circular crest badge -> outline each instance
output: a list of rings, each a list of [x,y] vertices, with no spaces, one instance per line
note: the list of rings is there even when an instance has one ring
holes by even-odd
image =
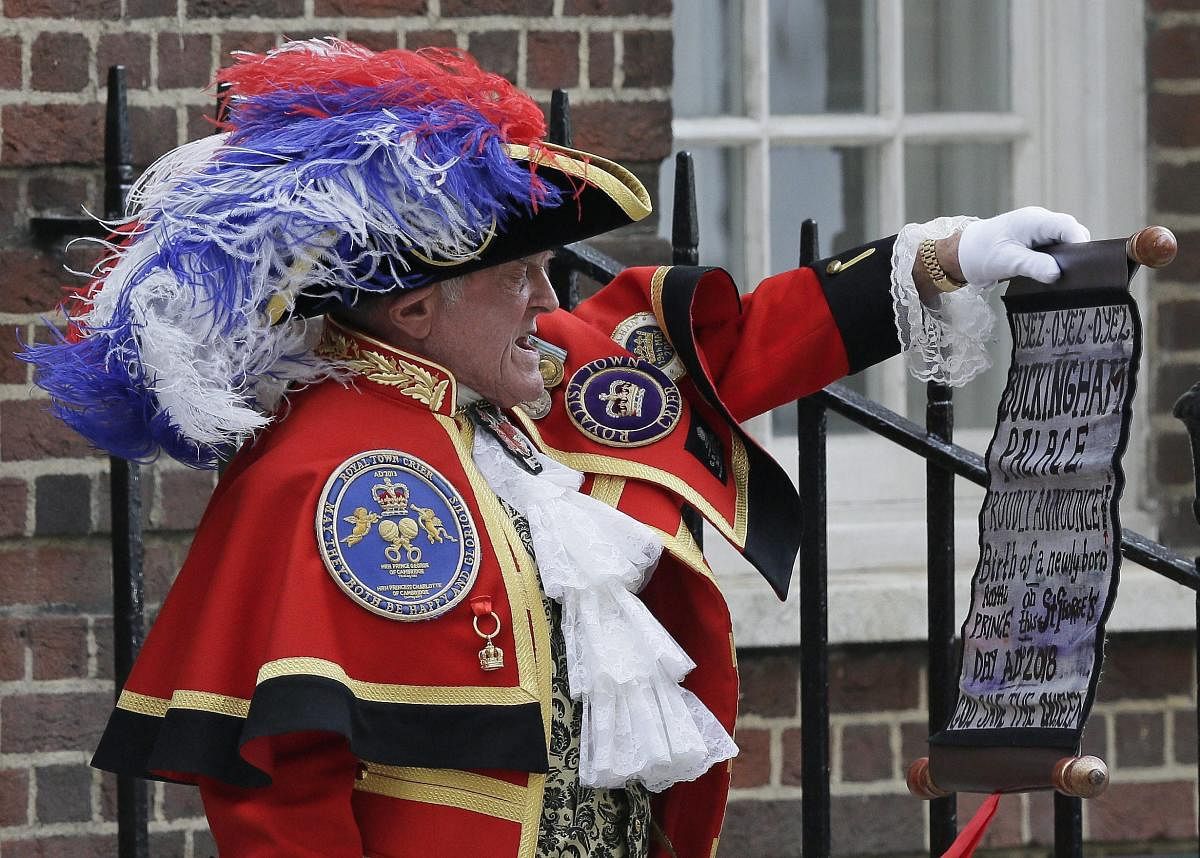
[[[315,518],[320,553],[332,577],[347,594],[370,611],[400,621],[428,620],[447,612],[470,593],[479,565],[479,546],[475,524],[463,499],[440,473],[420,459],[396,450],[372,450],[351,456],[336,469],[324,487]]]
[[[584,433],[603,444],[616,447],[635,447],[647,445],[664,437],[672,431],[681,419],[682,401],[678,388],[663,372],[645,361],[625,356],[612,356],[593,361],[580,368],[572,375],[565,392],[567,412],[573,423]]]
[[[612,333],[611,338],[618,344],[637,357],[653,365],[665,373],[671,380],[677,380],[685,374],[685,368],[681,360],[659,325],[656,316],[652,313],[644,311],[632,315],[620,322]]]

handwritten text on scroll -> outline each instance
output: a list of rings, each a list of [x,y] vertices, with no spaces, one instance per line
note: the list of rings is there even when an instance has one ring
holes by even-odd
[[[991,481],[980,515],[980,557],[973,582],[972,605],[963,629],[964,654],[958,702],[947,731],[1023,728],[1080,729],[1085,719],[1095,662],[1098,628],[1104,617],[1119,559],[1119,534],[1116,530],[1115,499],[1120,493],[1119,453],[1124,445],[1124,420],[1132,385],[1135,322],[1126,304],[1010,314],[1014,338],[1014,357],[987,460]]]

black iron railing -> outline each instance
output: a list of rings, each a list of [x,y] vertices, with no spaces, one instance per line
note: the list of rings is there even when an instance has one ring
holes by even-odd
[[[838,383],[798,402],[799,487],[805,513],[801,528],[800,578],[803,855],[818,858],[831,852],[827,603],[826,464],[826,414],[831,411],[927,460],[927,518],[929,585],[929,722],[931,733],[942,726],[954,701],[957,622],[953,598],[954,546],[953,481],[957,476],[985,486],[987,473],[980,455],[952,444],[953,406],[948,387],[928,385],[926,423],[923,428]],[[112,462],[114,629],[118,693],[142,639],[140,495],[136,466],[116,459]],[[131,175],[122,71],[117,66],[109,72],[109,119],[106,130],[106,213],[111,217],[121,214]],[[562,305],[570,307],[578,300],[577,279],[581,275],[603,283],[619,274],[622,264],[584,244],[564,246],[554,260],[552,272]],[[691,157],[683,152],[677,157],[672,259],[677,264],[696,264],[698,257],[696,205]],[[1197,564],[1128,529],[1122,531],[1121,550],[1126,557],[1182,586],[1200,592]],[[143,858],[147,853],[147,803],[144,783],[121,778],[118,791],[119,854],[124,858]],[[1082,856],[1080,800],[1055,795],[1055,856]],[[931,802],[930,855],[940,855],[956,835],[955,797]],[[96,225],[76,218],[35,218],[32,227],[41,240],[52,241],[67,235],[95,234]],[[1200,459],[1200,388],[1198,384],[1177,404],[1176,413],[1189,427],[1197,463]],[[552,141],[565,144],[571,141],[566,94],[557,91],[552,101]],[[816,223],[807,221],[800,237],[802,264],[817,258]]]

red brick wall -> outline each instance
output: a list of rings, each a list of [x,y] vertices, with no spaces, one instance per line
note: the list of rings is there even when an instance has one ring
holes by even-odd
[[[1150,382],[1155,421],[1151,449],[1150,491],[1160,505],[1161,540],[1188,551],[1200,550],[1200,532],[1190,506],[1195,493],[1190,448],[1181,424],[1168,415],[1175,399],[1200,379],[1200,212],[1200,8],[1190,0],[1148,0],[1147,7],[1148,157],[1150,222],[1165,224],[1176,232],[1181,250],[1176,261],[1159,275],[1149,293],[1153,305],[1147,321],[1148,364],[1144,375]]]
[[[1084,739],[1084,752],[1099,755],[1110,766],[1112,785],[1104,796],[1084,803],[1084,837],[1091,844],[1140,848],[1149,842],[1188,855],[1196,852],[1196,712],[1193,638],[1188,634],[1110,635],[1104,675]],[[832,840],[837,855],[903,855],[923,852],[928,835],[927,804],[908,795],[903,778],[910,762],[928,753],[924,644],[842,646],[832,652],[830,665]],[[737,738],[741,752],[733,767],[733,789],[718,853],[724,858],[800,856],[801,835],[799,653],[795,650],[739,652],[743,686]],[[1005,797],[983,846],[998,848],[1053,846],[1053,804],[1050,792]],[[958,802],[960,828],[980,804],[981,796],[963,795]]]
[[[106,68],[114,62],[127,66],[135,161],[142,166],[173,146],[210,132],[211,94],[201,91],[234,49],[263,50],[275,44],[278,33],[299,37],[334,34],[379,48],[448,45],[464,48],[547,103],[554,86],[571,91],[576,144],[629,163],[651,189],[670,146],[670,0],[156,0],[0,0],[0,807],[0,842],[5,856],[107,856],[115,853],[114,781],[86,766],[112,700],[107,461],[46,413],[46,401],[30,384],[26,367],[8,356],[20,340],[38,337],[38,318],[54,306],[68,277],[61,248],[37,246],[29,229],[30,216],[98,211],[102,201],[102,121]],[[161,462],[145,472],[147,599],[152,611],[176,572],[213,483],[212,475]],[[157,784],[152,790],[151,853],[156,856],[204,856],[215,852],[193,789]],[[660,253],[650,222],[626,234],[640,253]],[[71,258],[76,268],[87,265],[85,252]]]

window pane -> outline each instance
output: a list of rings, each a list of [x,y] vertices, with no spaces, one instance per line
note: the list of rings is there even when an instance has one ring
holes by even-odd
[[[965,3],[960,0],[906,0],[904,8],[905,108],[909,113],[947,111],[1005,111],[1011,108],[1009,62],[1009,4],[1003,0],[983,3]]]
[[[906,219],[911,222],[921,222],[941,215],[966,214],[987,217],[1011,208],[1011,146],[1007,143],[944,143],[940,144],[909,144],[905,151],[906,188],[905,193]]]
[[[878,150],[859,147],[775,146],[770,151],[771,188],[771,273],[794,268],[798,263],[800,225],[805,218],[814,218],[817,222],[821,257],[867,242],[878,236],[878,215],[875,205]],[[789,405],[772,413],[772,428],[775,434],[794,434],[796,430],[796,409]],[[830,432],[845,431],[851,424],[832,414],[828,426]],[[855,390],[866,393],[866,378],[860,376],[847,380]]]
[[[744,114],[744,73],[742,24],[743,16],[741,0],[691,0],[686,11],[678,8],[674,22],[674,84],[672,97],[675,116],[682,117]]]
[[[797,265],[800,227],[803,220],[810,218],[817,220],[821,257],[864,243],[876,237],[878,219],[875,202],[877,150],[860,147],[844,147],[781,145],[770,149],[771,273],[793,268]]]
[[[907,219],[914,222],[927,220],[942,214],[967,214],[987,217],[1011,208],[1011,148],[1009,144],[959,144],[909,145],[906,150],[907,189],[906,194]],[[993,366],[967,385],[954,391],[956,425],[965,429],[994,426],[998,401],[1005,381],[1011,344],[1000,299],[1001,290],[997,289],[989,298],[997,317],[996,340],[991,349]],[[908,409],[911,419],[923,420],[926,395],[925,386],[908,377]]]
[[[695,146],[688,149],[692,154],[695,168],[698,219],[700,232],[699,260],[702,265],[722,267],[729,271],[739,284],[744,283],[746,269],[743,237],[745,220],[742,206],[744,179],[741,152],[737,147],[715,147]],[[660,168],[658,207],[660,212],[659,231],[661,236],[670,240],[673,206],[675,153]]]
[[[796,114],[860,112],[874,113],[877,109],[876,17],[874,0],[769,0],[769,49],[770,110],[772,114]]]

